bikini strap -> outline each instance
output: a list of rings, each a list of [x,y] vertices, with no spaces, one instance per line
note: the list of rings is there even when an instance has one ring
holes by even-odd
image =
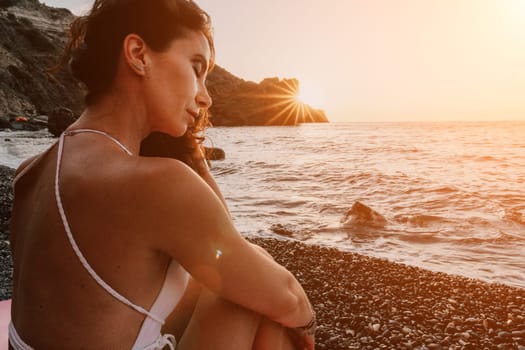
[[[131,156],[132,154],[122,143],[111,135],[103,131],[92,129],[75,129],[73,130],[65,131],[63,134],[66,136],[74,135],[76,134],[88,132],[89,133],[93,133],[105,136],[111,140],[123,149],[127,154]]]
[[[106,291],[115,298],[124,304],[149,317],[162,325],[164,324],[164,320],[133,303],[112,288],[94,271],[81,252],[72,234],[72,232],[64,210],[60,194],[59,183],[59,179],[63,150],[65,136],[76,134],[82,132],[89,132],[103,135],[114,141],[116,143],[131,156],[131,152],[117,140],[105,132],[89,129],[79,129],[63,133],[60,137],[58,149],[55,182],[55,195],[58,208],[63,225],[70,243],[75,253],[83,266],[94,280]]]
[[[10,322],[8,326],[8,339],[11,346],[16,350],[34,350],[34,349],[23,341],[16,330],[12,322]]]

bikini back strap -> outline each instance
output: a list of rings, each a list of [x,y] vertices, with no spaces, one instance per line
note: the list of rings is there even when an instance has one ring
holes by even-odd
[[[67,136],[73,135],[81,133],[92,133],[101,135],[107,137],[123,149],[127,154],[131,156],[132,154],[121,142],[111,135],[103,131],[98,130],[94,129],[75,129],[73,130],[66,131],[63,133],[66,137]]]
[[[66,133],[63,133],[60,137],[59,142],[56,168],[55,183],[55,195],[58,208],[63,225],[70,243],[75,253],[83,266],[94,280],[106,291],[115,298],[124,304],[149,317],[162,325],[164,324],[164,320],[149,312],[143,308],[135,304],[120,294],[111,287],[94,271],[81,252],[74,238],[67,218],[63,206],[60,194],[59,179],[63,150]],[[107,136],[121,146],[129,154],[131,154],[121,143],[104,132],[99,132],[98,130],[84,129],[68,132],[67,135],[72,135],[73,133],[86,132],[92,132],[106,136]]]
[[[23,341],[16,330],[12,322],[10,322],[8,326],[8,335],[9,343],[13,348],[15,350],[34,350],[34,349]]]

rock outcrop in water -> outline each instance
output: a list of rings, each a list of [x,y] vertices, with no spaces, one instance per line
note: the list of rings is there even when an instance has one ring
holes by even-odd
[[[388,223],[385,217],[373,209],[366,205],[358,201],[356,201],[341,220],[344,226],[363,226],[374,227],[378,228],[383,227]]]
[[[269,78],[265,79],[258,84],[250,81],[246,81],[234,76],[220,67],[216,67],[210,75],[207,85],[214,102],[210,110],[213,124],[226,126],[245,125],[295,125],[299,123],[329,122],[322,110],[318,110],[300,102],[294,98],[299,88],[299,81],[295,79],[289,79]]]
[[[56,108],[63,107],[71,109],[77,117],[83,106],[83,88],[66,72],[61,72],[55,76],[48,73],[48,69],[56,64],[66,40],[65,29],[74,17],[67,9],[58,9],[49,7],[35,0],[0,0],[0,128],[7,128],[33,130],[41,128],[40,124],[34,122],[35,117],[44,115],[49,116]],[[214,103],[210,111],[214,125],[293,125],[305,122],[328,122],[324,112],[300,103],[293,98],[299,83],[296,79],[282,80],[274,78],[264,80],[259,84],[241,79],[217,66],[208,79],[208,87]],[[24,122],[15,122],[15,118],[22,116],[28,120]]]

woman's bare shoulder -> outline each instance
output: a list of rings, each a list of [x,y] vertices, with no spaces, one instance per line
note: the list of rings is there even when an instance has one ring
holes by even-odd
[[[25,160],[17,167],[16,171],[15,176],[17,176],[24,171],[29,164],[31,164],[35,159],[39,157],[39,155],[35,155]]]
[[[139,157],[130,163],[128,170],[122,174],[123,180],[123,189],[128,188],[135,198],[139,198],[143,201],[150,202],[162,202],[165,206],[177,205],[177,199],[191,196],[195,199],[208,196],[213,192],[203,179],[193,170],[183,162],[169,158]]]
[[[128,172],[129,180],[146,186],[151,190],[156,187],[161,187],[167,184],[173,185],[183,183],[189,181],[194,181],[199,178],[199,175],[184,163],[176,159],[156,157],[137,157],[131,165],[130,171]]]
[[[135,164],[133,174],[128,174],[123,182],[118,185],[120,189],[118,195],[121,210],[126,210],[126,217],[133,217],[136,223],[141,226],[140,230],[155,232],[149,238],[158,242],[164,242],[167,235],[172,235],[183,231],[187,232],[189,227],[194,227],[210,216],[217,218],[221,217],[225,221],[229,220],[229,216],[225,210],[220,200],[210,187],[198,174],[185,164],[177,160],[158,158],[137,159]],[[227,224],[222,222],[223,227]]]

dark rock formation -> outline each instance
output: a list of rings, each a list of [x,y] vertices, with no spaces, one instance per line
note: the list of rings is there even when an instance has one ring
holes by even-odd
[[[66,40],[65,30],[68,24],[74,17],[68,10],[51,8],[41,4],[35,0],[5,0],[0,3],[0,115],[6,116],[11,120],[19,116],[31,117],[38,115],[46,115],[58,106],[65,105],[78,113],[82,107],[82,91],[75,80],[68,74],[64,72],[52,75],[47,71],[56,64]]]
[[[32,124],[12,126],[13,120],[22,115],[30,120],[37,115],[51,115],[56,108],[63,107],[72,110],[75,116],[79,115],[83,107],[83,91],[81,85],[67,72],[62,72],[52,75],[47,71],[56,64],[67,38],[65,30],[74,17],[67,9],[59,9],[48,7],[35,0],[0,0],[0,128],[25,128]],[[264,80],[259,84],[238,78],[217,66],[208,79],[208,85],[214,104],[211,109],[212,121],[213,125],[293,125],[304,122],[328,122],[325,113],[295,101],[293,95],[297,90],[299,82],[295,79],[281,80],[274,78]]]
[[[205,147],[205,153],[206,159],[212,160],[216,160],[216,161],[220,160],[224,160],[226,156],[224,150],[220,148],[212,147]]]
[[[295,125],[300,123],[321,122],[329,122],[322,110],[317,110],[296,100],[295,96],[299,88],[299,81],[295,79],[289,79],[267,78],[258,84],[251,81],[245,81],[231,74],[219,66],[211,72],[207,85],[214,102],[210,110],[212,124],[219,126],[256,125]]]

